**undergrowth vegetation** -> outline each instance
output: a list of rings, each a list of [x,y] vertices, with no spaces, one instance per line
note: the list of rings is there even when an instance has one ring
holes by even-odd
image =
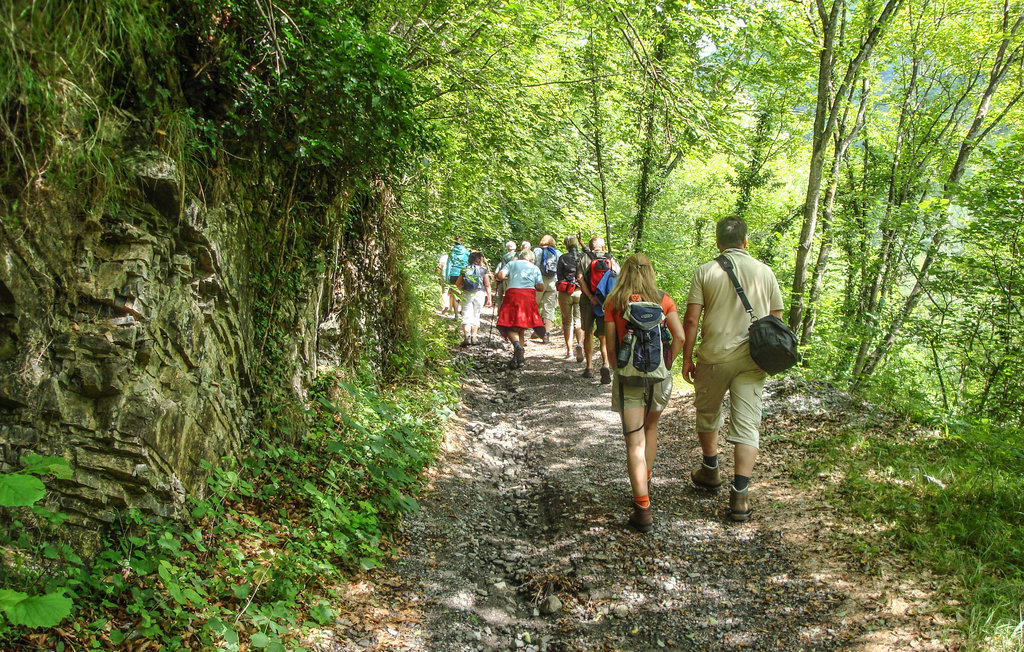
[[[970,646],[990,650],[1019,650],[1024,644],[1024,475],[1024,439],[1018,430],[982,426],[933,430],[929,433],[842,430],[825,439],[814,438],[804,443],[812,449],[805,469],[813,475],[823,471],[841,479],[832,498],[837,507],[870,523],[879,524],[884,543],[865,541],[865,550],[876,555],[885,555],[893,544],[941,577],[952,578],[943,588],[966,607],[955,611]]]
[[[96,561],[84,562],[66,545],[45,536],[19,537],[15,530],[3,537],[5,559],[27,561],[5,565],[4,587],[39,593],[58,593],[74,599],[72,618],[46,632],[32,633],[0,620],[0,640],[61,650],[110,647],[149,640],[166,649],[240,648],[293,651],[302,628],[333,623],[332,585],[358,569],[371,569],[390,553],[390,535],[400,515],[416,510],[421,471],[430,462],[458,399],[457,371],[445,361],[447,337],[411,344],[400,353],[410,374],[399,383],[382,384],[372,370],[326,372],[317,379],[304,422],[278,425],[304,434],[297,438],[277,432],[258,432],[240,461],[226,460],[211,473],[207,498],[192,502],[189,517],[182,522],[153,519],[133,510],[121,513]]]

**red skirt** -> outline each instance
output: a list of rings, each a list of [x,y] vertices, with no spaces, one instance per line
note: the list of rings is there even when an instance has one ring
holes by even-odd
[[[504,337],[508,338],[508,330],[514,328],[523,329],[534,328],[538,335],[543,336],[545,332],[544,323],[539,312],[536,298],[537,294],[535,290],[531,288],[506,289],[502,302],[496,324]]]

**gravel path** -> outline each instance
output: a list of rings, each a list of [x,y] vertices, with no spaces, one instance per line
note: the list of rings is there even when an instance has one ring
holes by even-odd
[[[551,345],[530,343],[524,370],[507,371],[507,353],[495,335],[491,342],[456,353],[473,359],[464,383],[463,409],[417,514],[405,519],[401,531],[404,553],[390,565],[339,588],[344,608],[335,628],[316,632],[310,644],[321,650],[584,650],[733,649],[782,650],[861,649],[952,649],[947,624],[930,612],[930,585],[918,580],[895,586],[880,573],[857,568],[855,553],[838,548],[829,533],[837,518],[818,496],[792,490],[785,472],[787,457],[801,454],[780,444],[760,461],[752,483],[753,518],[739,525],[727,519],[728,489],[710,495],[692,487],[687,473],[700,457],[693,429],[692,395],[680,381],[663,422],[651,493],[656,529],[643,536],[625,524],[631,508],[620,423],[610,408],[610,388],[580,377],[581,364],[559,358],[564,349],[559,336]],[[723,470],[731,471],[731,445],[722,454]]]

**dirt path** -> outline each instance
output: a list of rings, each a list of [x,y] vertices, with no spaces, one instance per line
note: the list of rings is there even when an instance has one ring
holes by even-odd
[[[392,564],[342,588],[344,611],[333,629],[316,632],[309,644],[320,650],[609,650],[706,649],[815,650],[957,649],[948,624],[929,607],[933,587],[926,578],[903,579],[898,558],[887,568],[863,568],[858,554],[837,544],[837,518],[821,499],[828,478],[819,490],[794,490],[785,469],[803,450],[777,441],[766,446],[752,485],[753,519],[738,525],[726,519],[727,490],[710,495],[692,488],[687,474],[700,453],[693,435],[692,396],[680,382],[664,419],[651,493],[656,529],[644,536],[625,525],[631,501],[619,421],[610,408],[610,388],[580,377],[580,364],[561,360],[562,342],[530,345],[524,370],[506,370],[507,353],[496,338],[460,354],[474,358],[464,384],[463,409],[418,512],[403,523],[404,554]],[[779,412],[784,399],[768,396],[766,413]],[[731,470],[730,447],[724,447],[722,469]],[[764,434],[770,438],[776,424],[768,417]]]

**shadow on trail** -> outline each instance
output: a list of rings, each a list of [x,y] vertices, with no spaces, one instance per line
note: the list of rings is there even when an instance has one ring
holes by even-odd
[[[494,649],[558,650],[737,649],[789,650],[838,648],[858,633],[835,624],[845,596],[839,589],[800,570],[779,532],[756,516],[744,525],[726,521],[727,489],[717,494],[701,494],[690,485],[688,473],[699,451],[693,438],[690,398],[677,392],[661,433],[662,442],[651,490],[656,530],[644,536],[626,526],[630,499],[619,420],[610,409],[610,388],[580,377],[581,364],[560,360],[561,338],[548,345],[530,344],[525,369],[507,371],[507,351],[496,341],[459,353],[474,358],[464,386],[464,424],[455,435],[456,455],[439,469],[420,512],[402,524],[408,553],[391,568],[414,595],[410,600],[423,615],[417,633],[398,642],[369,641],[383,649],[481,650]]]

